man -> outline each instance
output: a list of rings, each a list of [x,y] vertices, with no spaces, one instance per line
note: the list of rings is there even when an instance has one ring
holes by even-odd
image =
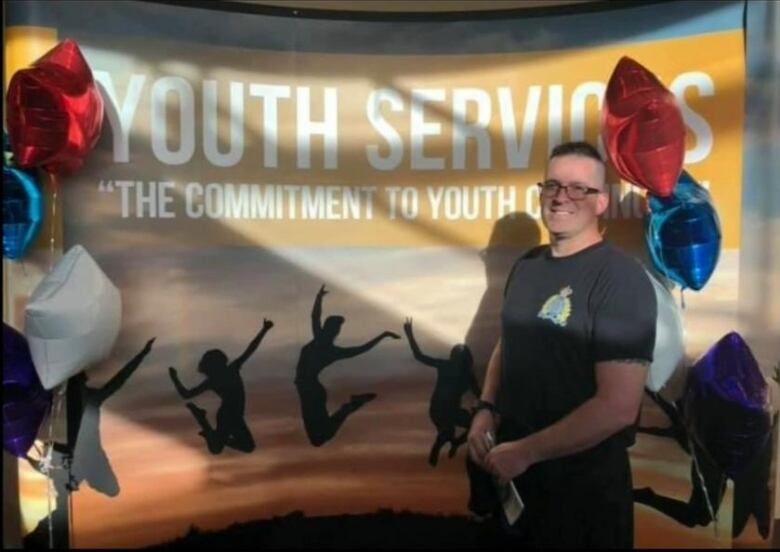
[[[608,206],[609,198],[605,183],[605,167],[597,150],[585,142],[562,143],[552,151],[540,190],[543,222],[550,235],[550,245],[536,248],[518,260],[508,278],[502,313],[502,334],[489,362],[482,393],[468,436],[471,459],[502,482],[514,481],[527,507],[512,531],[525,546],[623,548],[633,545],[633,512],[630,468],[626,448],[633,443],[634,431],[655,339],[656,306],[653,288],[639,263],[603,240],[597,222]],[[496,431],[499,445],[487,451],[484,435]]]

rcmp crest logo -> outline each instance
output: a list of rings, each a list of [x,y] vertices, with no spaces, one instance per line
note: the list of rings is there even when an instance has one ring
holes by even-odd
[[[550,297],[544,304],[538,314],[538,318],[548,320],[561,327],[565,327],[568,320],[571,314],[572,306],[569,297],[574,292],[569,285],[560,290],[560,292]]]

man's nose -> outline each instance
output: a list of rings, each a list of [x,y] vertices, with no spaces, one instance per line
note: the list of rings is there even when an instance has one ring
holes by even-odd
[[[569,199],[567,191],[565,187],[563,186],[559,186],[552,197],[553,201],[559,202],[562,200],[558,199],[562,196],[564,200],[568,200]]]

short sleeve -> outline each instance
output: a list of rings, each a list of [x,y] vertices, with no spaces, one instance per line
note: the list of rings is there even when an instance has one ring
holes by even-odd
[[[596,284],[591,300],[593,353],[595,362],[619,360],[640,360],[652,362],[657,318],[657,306],[655,293],[652,284],[644,270],[636,260],[622,254],[616,254],[610,259]]]

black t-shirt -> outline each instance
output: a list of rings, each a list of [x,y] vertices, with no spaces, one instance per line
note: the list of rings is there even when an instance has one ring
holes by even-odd
[[[608,243],[602,241],[570,256],[553,258],[548,245],[536,248],[517,260],[507,281],[502,316],[502,367],[497,406],[518,439],[556,423],[596,394],[595,363],[603,361],[632,359],[651,362],[654,347],[657,307],[653,287],[639,262]],[[631,446],[635,434],[632,428],[610,438],[620,440],[622,446]]]

